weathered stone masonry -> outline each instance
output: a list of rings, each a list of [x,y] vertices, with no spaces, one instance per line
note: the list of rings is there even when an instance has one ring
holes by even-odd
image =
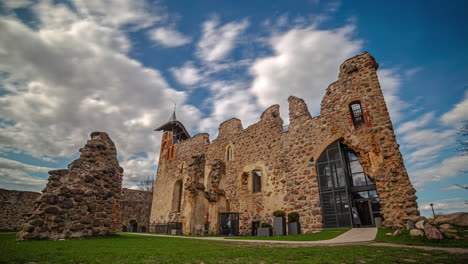
[[[16,231],[20,230],[23,224],[27,222],[28,218],[32,215],[36,201],[42,193],[35,192],[21,191],[0,189],[0,230]],[[120,216],[121,226],[125,226],[130,227],[130,221],[135,220],[137,223],[138,227],[149,227],[149,223],[152,198],[152,192],[139,190],[135,190],[123,188],[120,203]]]
[[[30,215],[34,208],[35,201],[40,195],[40,193],[34,192],[20,191],[0,189],[0,230],[18,230],[26,221],[28,215]]]
[[[148,191],[134,190],[122,188],[122,195],[120,205],[120,217],[121,225],[130,228],[131,224],[129,223],[134,219],[137,223],[138,227],[144,227],[149,228],[150,224],[150,214],[152,198],[153,193]]]
[[[106,133],[100,132],[93,132],[90,139],[84,147],[80,149],[81,154],[79,158],[68,165],[68,169],[50,171],[49,181],[36,203],[33,211],[27,222],[17,234],[17,239],[21,240],[28,239],[64,239],[68,238],[111,234],[120,230],[120,205],[122,178],[123,169],[119,165],[115,145]]]
[[[161,151],[150,221],[158,223],[178,221],[183,223],[183,232],[197,234],[203,233],[204,224],[209,222],[210,233],[218,233],[218,212],[240,212],[240,234],[251,233],[251,221],[271,222],[273,211],[281,209],[287,212],[299,212],[303,231],[310,232],[323,228],[322,209],[316,163],[328,146],[338,141],[356,153],[366,175],[371,179],[380,200],[380,215],[389,223],[400,223],[406,216],[418,215],[415,190],[410,183],[394,133],[376,72],[378,64],[369,53],[363,53],[347,60],[341,65],[338,80],[329,86],[322,101],[320,115],[312,118],[303,99],[292,96],[288,99],[290,124],[288,130],[284,132],[278,104],[271,106],[263,113],[259,122],[243,129],[241,121],[234,118],[220,124],[218,137],[210,143],[208,134],[198,134],[183,141],[174,141],[172,131],[166,131],[163,136],[164,146]],[[362,111],[361,122],[353,121],[351,106],[352,102],[359,102]],[[253,192],[253,171],[261,172],[261,191]],[[178,194],[181,185],[183,190]]]

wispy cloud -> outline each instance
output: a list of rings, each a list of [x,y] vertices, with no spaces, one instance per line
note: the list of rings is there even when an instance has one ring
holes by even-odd
[[[468,120],[468,91],[467,91],[464,98],[460,103],[456,104],[454,108],[448,112],[444,114],[441,118],[442,122],[447,125],[454,126],[459,126],[461,121],[463,121]]]
[[[182,84],[190,86],[193,85],[197,84],[203,78],[201,73],[199,69],[194,66],[193,62],[189,62],[191,61],[185,63],[182,67],[178,68],[172,68],[170,69],[172,73],[178,82]]]
[[[413,184],[417,186],[421,186],[429,182],[435,182],[452,177],[454,177],[460,173],[460,172],[468,170],[468,157],[464,156],[452,156],[454,157],[447,158],[436,164],[428,168],[411,171],[410,175],[412,180]]]
[[[191,42],[191,39],[181,33],[170,28],[166,28],[162,27],[161,28],[157,28],[150,31],[148,33],[149,38],[159,44],[165,47],[176,47],[180,46],[185,45]]]
[[[429,202],[420,203],[419,208],[422,214],[428,217],[432,217],[433,216],[431,204],[433,204],[434,212],[437,214],[448,214],[458,212],[464,212],[468,211],[468,206],[466,198],[453,198],[451,199],[447,199],[437,200]]]
[[[47,172],[54,169],[54,168],[43,167],[39,166],[35,166],[4,158],[0,158],[0,184],[3,188],[12,189],[17,189],[31,191],[38,191],[42,189],[45,185],[47,181],[47,176],[44,175]],[[40,176],[40,174],[41,174],[45,176]]]
[[[247,19],[239,21],[234,21],[220,26],[219,18],[216,16],[202,24],[203,31],[202,36],[197,48],[197,56],[202,60],[211,62],[224,59],[231,51],[234,48],[239,37],[246,29],[250,25]]]

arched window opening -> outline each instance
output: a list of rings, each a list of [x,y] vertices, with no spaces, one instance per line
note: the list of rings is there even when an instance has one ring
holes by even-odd
[[[359,124],[364,123],[364,117],[361,104],[359,101],[354,101],[349,105],[354,125],[358,125]]]
[[[173,211],[179,212],[181,211],[181,207],[183,188],[182,181],[180,180],[175,183],[173,195],[173,200],[172,207]]]
[[[252,185],[253,193],[256,193],[261,192],[262,182],[261,175],[262,177],[261,171],[257,170],[254,170],[252,173]]]
[[[228,146],[226,153],[226,160],[228,161],[232,161],[233,159],[233,154],[232,147],[230,146]]]

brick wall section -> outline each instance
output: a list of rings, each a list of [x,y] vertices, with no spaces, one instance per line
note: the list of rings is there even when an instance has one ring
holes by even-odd
[[[121,200],[120,209],[120,215],[121,225],[126,225],[129,229],[130,225],[130,221],[133,220],[137,221],[138,227],[145,226],[148,230],[150,223],[150,213],[153,194],[152,192],[137,190],[125,189],[124,187]]]
[[[7,230],[16,231],[25,223],[28,216],[32,211],[34,207],[35,200],[39,197],[40,193],[35,192],[19,191],[12,190],[0,189],[0,230]]]
[[[407,174],[376,73],[378,65],[374,58],[368,53],[363,53],[347,60],[341,65],[338,80],[329,86],[322,101],[320,116],[311,117],[306,105],[302,99],[292,96],[288,99],[290,123],[288,131],[282,131],[283,122],[279,114],[279,105],[273,105],[263,113],[259,122],[243,129],[240,119],[227,120],[220,125],[218,137],[210,143],[208,134],[199,134],[181,143],[176,143],[175,156],[170,159],[160,158],[150,221],[158,223],[177,221],[184,223],[184,233],[194,233],[194,225],[201,226],[203,221],[210,221],[210,232],[217,233],[216,216],[209,215],[213,206],[193,196],[203,196],[201,191],[195,194],[186,183],[192,181],[193,176],[187,166],[191,164],[195,155],[203,155],[205,160],[203,185],[205,189],[209,188],[208,176],[213,162],[218,159],[225,162],[226,168],[224,179],[226,204],[221,205],[233,212],[240,212],[240,234],[249,234],[252,221],[271,222],[273,211],[281,209],[287,212],[295,211],[300,213],[301,224],[304,232],[311,232],[322,228],[322,217],[317,175],[315,163],[325,148],[338,139],[355,151],[366,173],[374,181],[382,206],[382,216],[389,222],[398,223],[404,217],[418,214],[415,191],[411,184]],[[358,126],[353,124],[348,104],[355,100],[360,100],[366,121]],[[182,208],[179,213],[172,205],[174,185],[179,180],[183,181],[185,188],[182,199]],[[262,192],[252,193],[252,172],[255,168],[262,172]],[[234,160],[226,161],[226,147],[232,146],[234,153]],[[201,213],[206,218],[200,218]]]

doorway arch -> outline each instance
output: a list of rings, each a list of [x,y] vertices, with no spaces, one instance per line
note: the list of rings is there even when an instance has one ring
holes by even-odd
[[[380,217],[380,202],[376,190],[375,185],[371,178],[366,175],[359,161],[358,154],[338,140],[331,144],[325,149],[317,160],[316,164],[322,210],[323,228],[356,227],[362,227],[375,226],[375,218]]]

